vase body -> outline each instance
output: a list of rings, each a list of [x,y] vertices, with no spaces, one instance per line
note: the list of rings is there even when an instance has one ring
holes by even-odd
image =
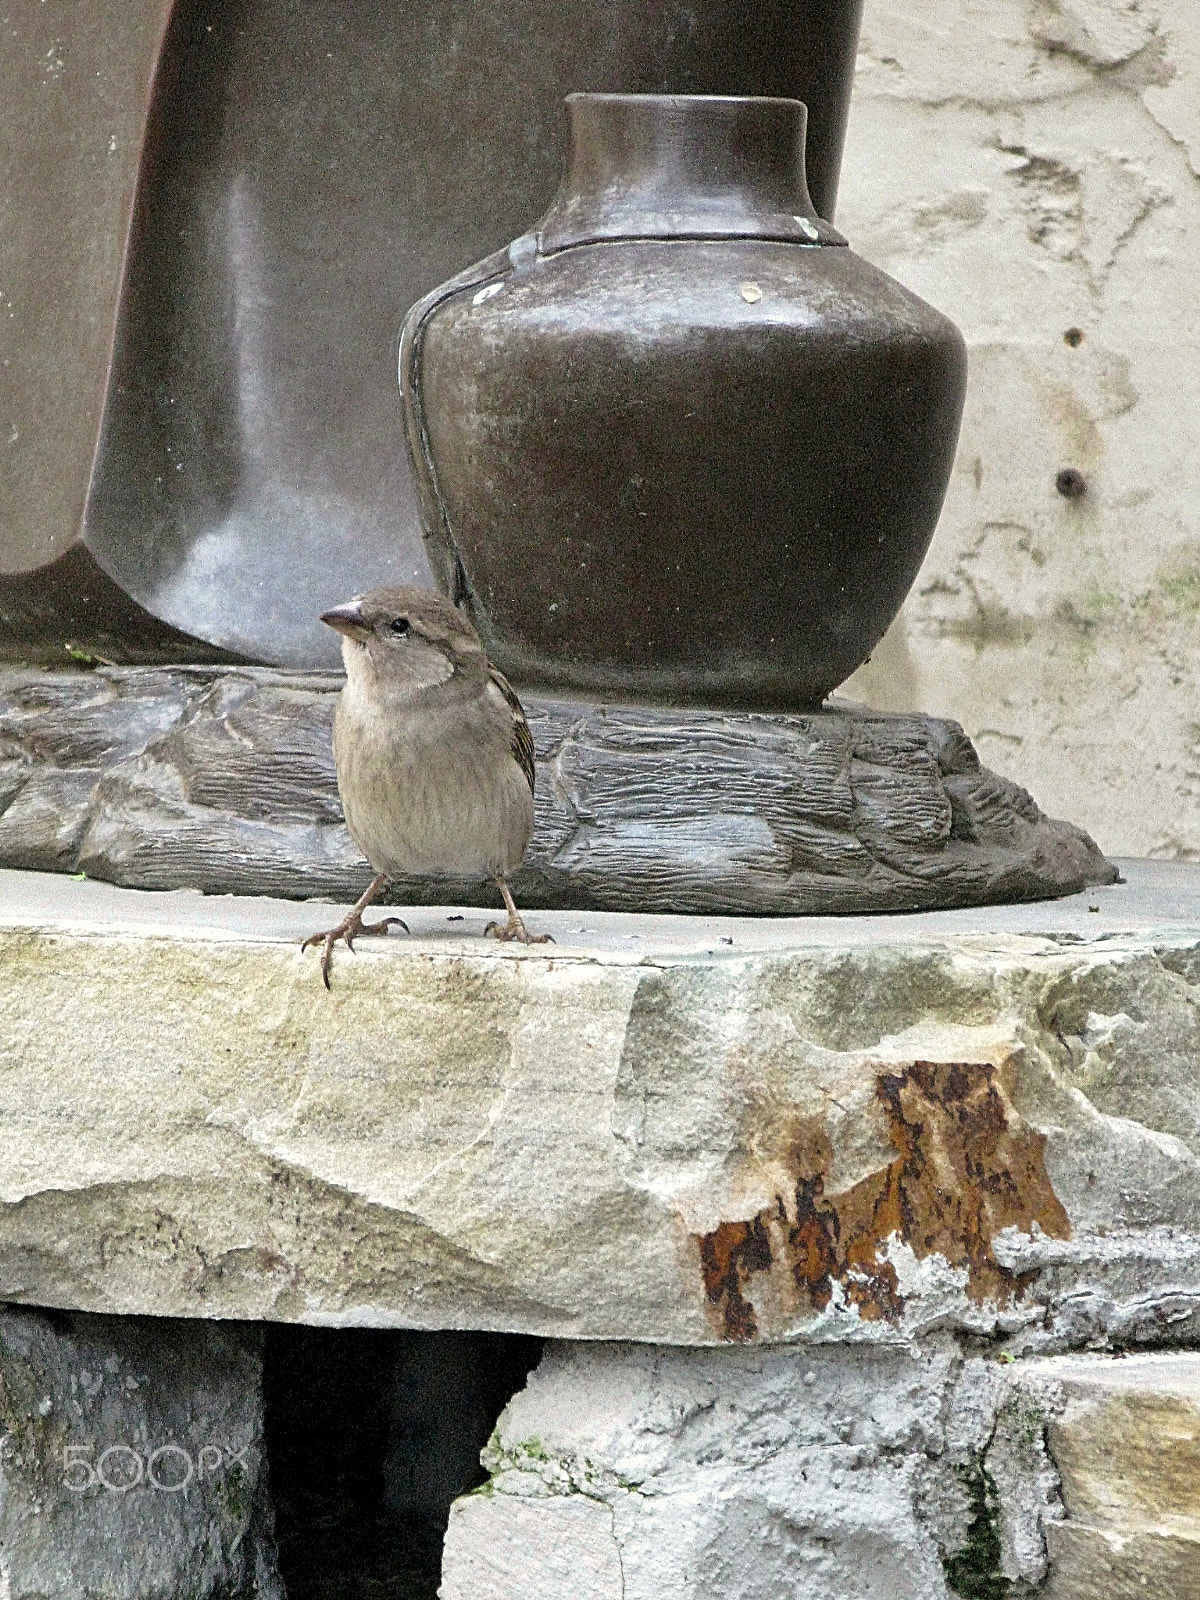
[[[469,606],[492,657],[517,680],[581,693],[734,706],[813,707],[866,658],[896,613],[919,568],[940,512],[957,442],[966,371],[964,342],[953,323],[854,254],[813,208],[803,178],[804,107],[795,102],[673,97],[572,96],[573,158],[555,203],[532,232],[412,308],[400,348],[407,430],[432,564],[441,584]]]

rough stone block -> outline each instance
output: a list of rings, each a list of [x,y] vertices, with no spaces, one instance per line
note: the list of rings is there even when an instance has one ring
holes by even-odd
[[[955,1593],[1031,1593],[1046,1575],[1044,1525],[1059,1516],[1054,1470],[1044,1449],[1042,1409],[998,1363],[963,1359],[954,1342],[936,1337],[913,1349],[780,1348],[761,1351],[693,1351],[620,1345],[555,1345],[504,1413],[483,1458],[492,1482],[453,1509],[445,1546],[442,1600],[697,1600],[769,1600],[803,1594],[806,1600],[946,1600]],[[994,1587],[971,1590],[970,1577]]]
[[[275,1569],[264,1447],[259,1328],[199,1322],[90,1317],[9,1307],[0,1311],[0,1595],[12,1600],[284,1600]]]
[[[1052,1363],[1066,1403],[1049,1428],[1049,1443],[1058,1469],[1066,1518],[1048,1531],[1054,1570],[1045,1592],[1048,1600],[1150,1600],[1160,1595],[1175,1600],[1197,1600],[1200,1595],[1200,1356],[1138,1356],[1114,1362],[1100,1357],[1063,1358]]]
[[[474,1495],[455,1502],[444,1551],[440,1594],[443,1600],[552,1600],[558,1596],[570,1596],[572,1600],[627,1600],[620,1548],[614,1535],[612,1514],[602,1501],[579,1496],[529,1503],[516,1496]]]
[[[621,1345],[552,1345],[525,1390],[510,1401],[482,1458],[491,1482],[452,1508],[443,1564],[443,1600],[750,1600],[1001,1600],[1181,1600],[1200,1594],[1200,1363],[1195,1355],[1058,1357],[1013,1362],[965,1354],[962,1343],[937,1333],[901,1350],[802,1346],[753,1351],[689,1351]]]

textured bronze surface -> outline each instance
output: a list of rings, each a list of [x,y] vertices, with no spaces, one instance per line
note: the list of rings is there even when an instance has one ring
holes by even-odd
[[[31,571],[0,576],[0,660],[34,662],[61,667],[69,656],[93,663],[228,662],[241,659],[235,654],[171,627],[143,609],[101,567],[83,541],[76,541],[58,558]]]
[[[1043,815],[1026,791],[981,767],[973,747],[956,723],[921,715],[876,715],[846,703],[805,717],[593,706],[526,696],[525,705],[537,752],[534,838],[512,888],[523,906],[780,914],[910,910],[1047,898],[1116,879],[1116,870],[1082,831]],[[0,866],[68,871],[142,888],[199,887],[209,892],[357,898],[371,876],[343,824],[329,737],[339,677],[253,668],[194,668],[0,672]],[[443,879],[405,879],[388,896],[393,903],[498,903],[491,886]]]
[[[381,582],[428,581],[395,399],[394,336],[407,306],[454,271],[517,234],[550,199],[563,157],[562,96],[573,89],[787,94],[809,102],[814,130],[809,176],[824,215],[832,211],[862,0],[771,0],[749,9],[727,0],[490,0],[345,6],[340,0],[177,0],[168,23],[166,0],[81,0],[52,7],[14,0],[20,71],[6,77],[6,295],[17,284],[6,354],[20,371],[17,445],[0,447],[12,476],[0,515],[0,573],[35,572],[79,540],[135,604],[180,630],[241,654],[295,665],[334,664],[336,644],[315,618],[325,605]],[[0,586],[0,622],[38,632],[23,589]],[[136,609],[104,653],[144,657],[144,629]],[[53,617],[45,625],[55,649],[66,624]],[[116,296],[130,228],[119,320]],[[0,625],[0,652],[20,653]]]
[[[804,187],[804,107],[793,101],[572,96],[573,158],[554,206],[525,236],[431,294],[409,313],[399,351],[406,426],[438,581],[469,607],[492,660],[517,681],[563,691],[737,707],[814,708],[868,656],[899,609],[929,546],[952,468],[965,387],[966,347],[952,322],[853,253],[815,214]]]

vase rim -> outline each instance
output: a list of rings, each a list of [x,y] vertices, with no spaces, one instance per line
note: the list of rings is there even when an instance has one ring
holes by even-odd
[[[699,104],[742,106],[787,106],[807,110],[806,103],[793,97],[747,96],[708,94],[684,94],[572,91],[565,96],[565,102],[568,106],[578,102],[641,104],[652,105]]]
[[[818,215],[809,196],[805,172],[807,108],[801,100],[786,97],[573,92],[565,97],[571,144],[567,167],[554,201],[529,236],[537,254],[546,255],[581,244],[640,239],[761,238],[804,246],[845,245],[846,240]]]

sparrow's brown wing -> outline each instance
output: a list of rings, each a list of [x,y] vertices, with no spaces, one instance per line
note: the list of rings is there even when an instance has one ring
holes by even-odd
[[[523,708],[515,692],[504,676],[494,666],[489,666],[490,678],[503,695],[512,713],[511,752],[524,773],[532,795],[535,787],[535,753],[533,740]]]

